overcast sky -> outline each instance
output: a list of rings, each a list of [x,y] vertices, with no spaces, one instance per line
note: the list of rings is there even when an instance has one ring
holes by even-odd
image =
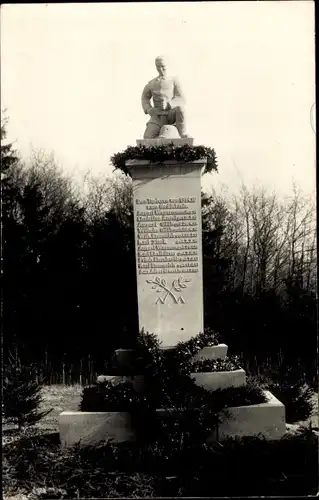
[[[283,192],[290,191],[292,179],[308,192],[315,188],[315,135],[311,125],[311,108],[315,101],[314,28],[314,1],[282,1],[236,2],[161,3],[1,5],[1,107],[6,109],[9,117],[8,138],[14,140],[23,155],[28,155],[32,146],[53,152],[66,170],[80,176],[89,169],[95,174],[112,172],[109,157],[142,137],[146,120],[139,101],[143,87],[156,73],[153,59],[159,54],[169,55],[172,72],[178,76],[187,100],[188,128],[196,143],[215,148],[219,162],[219,173],[204,181],[204,186],[226,184],[235,189],[242,180],[247,183],[257,182]]]

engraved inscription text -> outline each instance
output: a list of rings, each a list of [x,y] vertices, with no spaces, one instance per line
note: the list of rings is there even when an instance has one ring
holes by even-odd
[[[139,274],[197,273],[199,264],[198,245],[198,237],[201,233],[196,212],[196,197],[180,197],[164,199],[154,198],[135,199],[136,254]]]

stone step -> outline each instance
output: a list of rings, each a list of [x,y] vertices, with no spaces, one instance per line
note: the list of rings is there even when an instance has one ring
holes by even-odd
[[[208,390],[212,390],[225,389],[231,387],[239,387],[246,384],[246,373],[242,368],[237,370],[214,372],[204,372],[192,373],[191,376],[195,380],[197,385],[201,386]],[[133,377],[128,376],[108,375],[99,375],[97,378],[97,384],[108,382],[112,383],[114,386],[122,383],[131,383],[134,389],[139,393],[143,393],[144,383],[144,375],[137,375]]]
[[[268,440],[275,440],[280,439],[286,434],[285,413],[285,406],[269,391],[264,391],[268,402],[255,405],[235,407],[229,408],[229,418],[220,425],[218,431],[218,439],[222,440],[228,437],[251,437],[260,435]],[[217,440],[217,434],[213,431],[210,441]]]
[[[228,350],[228,346],[225,344],[219,344],[217,345],[205,347],[198,352],[193,358],[193,361],[197,361],[203,359],[225,359],[227,355]],[[136,356],[136,350],[132,349],[116,349],[115,353],[117,360],[120,366],[127,367],[133,367]],[[162,350],[173,350],[175,347],[162,347]]]
[[[246,384],[246,375],[245,370],[241,369],[236,370],[216,372],[206,372],[192,373],[191,376],[196,382],[196,384],[208,390],[212,390],[225,389],[231,387],[238,387],[242,386]]]
[[[179,146],[188,145],[192,146],[194,141],[194,138],[189,137],[187,138],[165,138],[143,139],[138,139],[136,140],[137,146],[142,146],[151,147],[165,145],[165,144],[169,145],[173,144],[175,146]]]
[[[135,434],[132,429],[131,420],[131,415],[127,412],[96,412],[64,411],[59,416],[59,426],[60,440],[62,447],[71,447],[78,443],[81,447],[98,444],[100,441],[113,440],[117,443],[128,441],[135,441]]]
[[[143,392],[144,384],[144,377],[143,375],[129,376],[107,375],[99,375],[97,378],[97,384],[108,382],[112,383],[113,385],[117,385],[123,383],[131,383],[134,389],[139,393]]]
[[[79,442],[81,446],[94,445],[100,442],[112,439],[116,442],[135,441],[136,436],[131,424],[131,415],[126,412],[86,412],[74,411],[72,412],[62,412],[59,416],[60,441],[62,446],[70,447]],[[280,439],[286,433],[285,416],[285,407],[275,396],[268,391],[264,391],[268,401],[262,404],[227,408],[228,416],[221,414],[222,421],[217,432],[213,431],[208,441],[222,440],[228,437],[261,436],[268,440]],[[165,417],[171,417],[168,409],[157,409],[157,415]]]
[[[259,436],[269,440],[275,440],[280,439],[286,434],[285,413],[285,406],[269,391],[264,391],[267,401],[264,403],[246,406],[233,407],[227,408],[227,413],[221,412],[220,416],[222,421],[217,430],[212,431],[212,435],[208,438],[208,442],[213,442],[217,440],[221,440],[231,437],[248,437]],[[160,408],[157,412],[159,416],[173,418],[170,414],[169,410]]]
[[[242,368],[237,370],[216,372],[200,372],[191,374],[192,378],[196,380],[196,384],[210,390],[224,389],[230,387],[239,387],[246,384],[246,373]],[[114,386],[122,383],[131,383],[137,392],[143,392],[144,380],[144,375],[137,375],[133,377],[128,376],[108,375],[99,375],[97,378],[97,384],[108,382],[112,383]]]
[[[226,344],[220,344],[213,346],[209,346],[202,349],[193,357],[193,361],[198,361],[202,359],[220,359],[224,360],[225,359],[227,355],[228,347]]]

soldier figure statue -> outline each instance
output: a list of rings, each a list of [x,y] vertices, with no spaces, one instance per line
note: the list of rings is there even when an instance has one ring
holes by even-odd
[[[158,137],[162,126],[167,125],[175,125],[181,138],[188,137],[186,130],[184,104],[184,98],[179,84],[175,78],[167,76],[167,71],[165,62],[163,56],[158,56],[155,60],[155,64],[159,75],[148,83],[143,90],[141,101],[144,112],[150,116],[150,120],[147,124],[144,134],[144,139],[152,139]],[[150,103],[153,98],[153,105]]]

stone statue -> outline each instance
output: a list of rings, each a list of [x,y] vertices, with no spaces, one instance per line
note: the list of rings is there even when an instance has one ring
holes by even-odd
[[[167,70],[165,60],[161,55],[155,58],[155,64],[158,72],[158,76],[150,81],[145,87],[143,91],[141,100],[143,111],[151,117],[147,125],[144,134],[144,139],[152,139],[158,137],[163,126],[171,126],[175,125],[181,138],[188,137],[186,130],[184,104],[184,97],[179,83],[176,78],[167,76]],[[153,101],[153,106],[151,103],[151,98]]]

